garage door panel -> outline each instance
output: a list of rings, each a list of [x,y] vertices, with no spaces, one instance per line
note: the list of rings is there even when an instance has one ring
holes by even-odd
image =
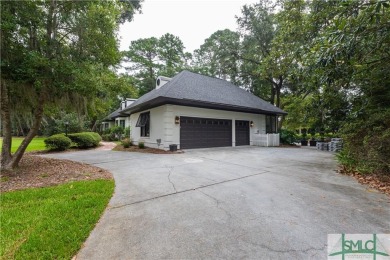
[[[180,145],[181,149],[200,148],[215,147],[232,146],[232,121],[230,120],[214,119],[202,118],[184,117],[180,117]]]
[[[247,145],[251,144],[250,143],[249,125],[249,121],[240,120],[236,120],[235,123],[235,128],[236,146]]]

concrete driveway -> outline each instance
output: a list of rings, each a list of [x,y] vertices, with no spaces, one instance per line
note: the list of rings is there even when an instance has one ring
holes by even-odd
[[[241,147],[210,149],[188,150],[185,154],[162,155],[107,151],[88,151],[48,155],[52,157],[68,159],[87,163],[110,170],[115,178],[116,190],[105,213],[79,253],[77,259],[207,259],[211,258],[236,259],[325,259],[327,254],[327,234],[338,233],[390,233],[390,198],[367,188],[351,178],[335,173],[336,165],[333,154],[304,148],[275,148]]]

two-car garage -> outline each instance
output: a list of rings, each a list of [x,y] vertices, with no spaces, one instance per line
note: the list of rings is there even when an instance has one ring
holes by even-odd
[[[233,130],[232,125],[233,120],[219,119],[188,117],[180,117],[180,148],[183,149],[199,148],[218,147],[223,147],[232,146],[232,134]],[[249,145],[249,121],[235,120],[235,137],[236,145]]]

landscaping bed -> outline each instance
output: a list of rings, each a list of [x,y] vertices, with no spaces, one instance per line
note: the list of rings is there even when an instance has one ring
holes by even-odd
[[[105,170],[89,165],[71,161],[47,158],[26,154],[21,161],[18,168],[12,171],[1,171],[1,182],[0,191],[3,192],[29,188],[50,186],[65,183],[71,181],[85,180],[102,179],[112,179],[112,174]]]
[[[363,174],[353,170],[349,170],[344,166],[340,166],[338,172],[342,174],[348,175],[353,177],[360,183],[368,186],[369,187],[377,190],[388,195],[390,195],[390,176],[383,174],[377,174],[373,173],[369,174]]]
[[[140,148],[137,146],[131,146],[128,148],[124,148],[123,145],[119,144],[114,148],[111,150],[115,151],[119,151],[136,152],[144,153],[163,154],[177,154],[184,153],[184,151],[180,150],[172,152],[159,149],[146,147],[142,148]]]

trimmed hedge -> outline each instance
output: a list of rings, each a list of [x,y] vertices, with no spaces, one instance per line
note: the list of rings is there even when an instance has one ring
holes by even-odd
[[[94,147],[98,146],[101,140],[102,140],[101,136],[97,133],[93,132],[80,132],[82,133],[78,133],[70,134],[68,135],[71,140],[75,143],[78,148],[87,148]]]
[[[57,134],[49,137],[44,140],[46,147],[50,150],[55,150],[62,151],[67,149],[70,148],[70,147],[72,143],[71,139],[67,137],[63,134]]]

